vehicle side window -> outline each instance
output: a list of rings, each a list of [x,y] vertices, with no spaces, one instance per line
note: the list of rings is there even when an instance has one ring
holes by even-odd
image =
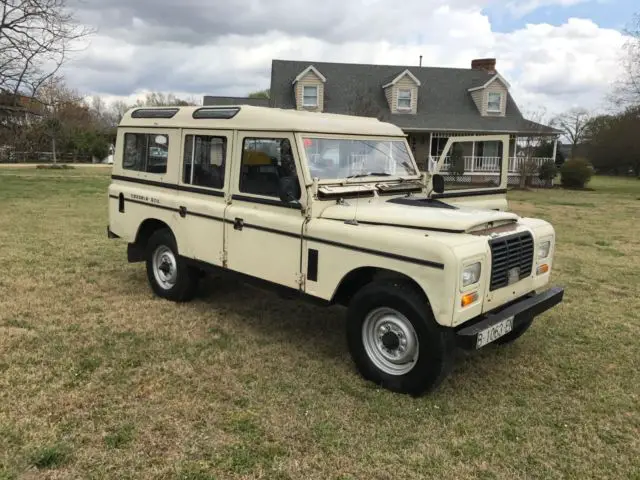
[[[184,158],[183,183],[219,189],[223,188],[224,184],[227,144],[227,139],[223,137],[200,135],[187,135],[185,139]]]
[[[285,138],[244,138],[243,143],[240,178],[239,188],[241,192],[265,196],[278,197],[279,180],[284,177],[293,177],[297,180],[297,176],[294,158],[289,140]]]
[[[169,141],[168,135],[162,134],[126,133],[124,139],[123,169],[159,174],[165,174],[167,170],[167,165]]]

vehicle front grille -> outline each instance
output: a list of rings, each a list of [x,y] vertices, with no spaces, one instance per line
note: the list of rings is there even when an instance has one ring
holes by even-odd
[[[518,267],[517,279],[520,280],[532,274],[532,269],[534,250],[534,243],[532,235],[528,232],[523,232],[518,234],[489,240],[492,260],[492,266],[490,288],[491,291],[508,286],[509,284],[509,272]]]

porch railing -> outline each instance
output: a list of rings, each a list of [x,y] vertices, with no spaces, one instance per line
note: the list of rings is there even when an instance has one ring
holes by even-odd
[[[482,157],[464,156],[465,170],[465,174],[468,173],[472,174],[475,173],[496,173],[500,172],[500,166],[502,161],[502,157]],[[528,159],[517,157],[510,157],[508,164],[508,173],[519,173],[520,165]],[[546,162],[553,159],[550,157],[534,157],[530,159],[535,163],[537,169]],[[445,157],[443,168],[443,173],[449,170],[450,164],[450,157]]]

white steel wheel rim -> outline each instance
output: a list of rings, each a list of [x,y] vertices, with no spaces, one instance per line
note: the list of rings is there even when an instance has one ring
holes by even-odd
[[[177,279],[177,264],[175,256],[169,247],[162,245],[157,247],[153,254],[152,261],[153,273],[156,281],[160,287],[166,290],[169,290],[175,286]]]
[[[397,376],[405,374],[412,370],[418,360],[419,344],[417,335],[410,321],[402,314],[396,310],[388,307],[380,307],[368,313],[362,327],[362,339],[365,350],[369,358],[377,368],[388,374]]]

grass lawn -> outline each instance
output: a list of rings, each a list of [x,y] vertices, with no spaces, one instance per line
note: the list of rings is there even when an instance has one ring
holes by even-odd
[[[154,298],[147,285],[143,264],[127,264],[125,243],[106,239],[108,169],[49,171],[0,169],[0,479],[36,478],[193,479],[261,478],[270,479],[587,479],[640,479],[640,180],[594,178],[589,192],[554,190],[508,193],[513,211],[550,220],[557,227],[558,243],[553,282],[567,286],[564,303],[539,318],[529,332],[509,348],[492,347],[460,357],[454,372],[435,394],[417,399],[384,391],[361,380],[351,363],[345,342],[343,309],[325,309],[280,298],[244,285],[212,278],[196,301],[182,306]]]

